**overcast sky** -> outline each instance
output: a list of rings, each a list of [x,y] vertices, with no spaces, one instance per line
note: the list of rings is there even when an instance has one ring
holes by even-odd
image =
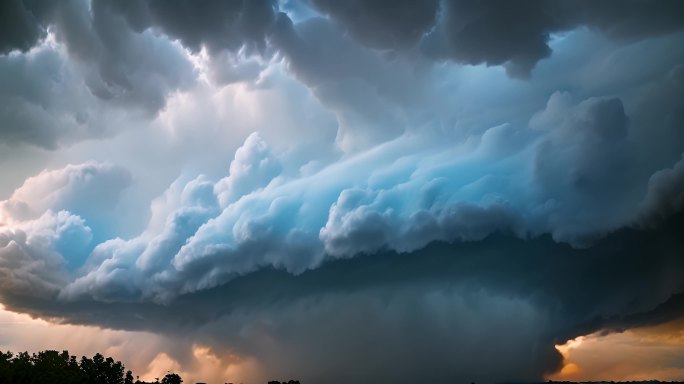
[[[684,1],[636,1],[280,0],[185,1],[181,0],[5,0],[0,5],[0,304],[0,349],[31,350],[66,347],[85,353],[107,351],[143,373],[174,368],[194,379],[256,383],[269,379],[297,378],[306,383],[490,382],[555,378],[607,379],[601,372],[613,372],[616,379],[639,378],[684,379],[682,336],[684,309],[684,26]],[[637,356],[656,342],[663,356],[622,370],[586,357],[607,349]],[[73,334],[95,335],[96,343],[63,336]]]

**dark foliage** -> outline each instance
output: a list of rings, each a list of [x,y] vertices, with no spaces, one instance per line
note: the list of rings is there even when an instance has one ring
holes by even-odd
[[[177,374],[173,373],[169,373],[162,379],[161,383],[164,384],[181,384],[183,381],[181,377]]]
[[[146,384],[138,380],[133,381],[133,375],[131,371],[126,371],[122,363],[109,357],[105,357],[99,353],[90,358],[83,356],[79,361],[75,356],[69,355],[68,351],[58,352],[51,349],[30,355],[26,351],[15,355],[11,352],[0,352],[0,384],[135,384]],[[169,373],[162,379],[161,384],[180,384],[184,381],[180,376],[174,373]]]

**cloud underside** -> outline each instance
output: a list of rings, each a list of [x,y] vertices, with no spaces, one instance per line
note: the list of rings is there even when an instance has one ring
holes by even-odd
[[[681,214],[671,218],[657,230],[622,230],[610,235],[588,249],[574,249],[545,237],[526,241],[504,236],[493,236],[479,242],[449,244],[436,242],[418,251],[402,254],[383,252],[373,256],[335,261],[296,276],[276,269],[265,269],[236,279],[222,286],[181,296],[168,305],[144,303],[61,302],[4,294],[3,301],[8,307],[46,317],[60,317],[72,322],[135,330],[147,330],[185,337],[223,352],[257,357],[272,376],[295,375],[310,380],[371,382],[389,377],[400,382],[411,382],[420,377],[443,383],[470,376],[489,383],[507,379],[533,380],[560,367],[561,359],[553,344],[603,329],[617,330],[669,321],[683,315],[679,296],[684,290],[681,230],[684,224]],[[353,363],[355,370],[344,368]]]

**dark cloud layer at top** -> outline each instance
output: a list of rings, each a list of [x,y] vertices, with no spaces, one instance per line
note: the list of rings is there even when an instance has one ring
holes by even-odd
[[[366,148],[369,144],[395,137],[412,124],[403,111],[421,97],[420,80],[412,78],[424,61],[448,61],[470,64],[504,65],[511,76],[528,77],[538,61],[550,55],[549,41],[553,33],[585,27],[599,31],[614,39],[628,42],[680,30],[684,24],[682,2],[668,0],[655,2],[529,1],[520,2],[492,1],[473,2],[450,0],[384,2],[358,0],[347,2],[316,0],[310,4],[347,31],[356,42],[371,49],[365,50],[348,41],[326,20],[309,20],[294,25],[273,0],[190,1],[30,0],[12,0],[3,3],[0,42],[0,55],[15,50],[25,52],[45,38],[50,29],[75,61],[73,88],[81,75],[86,89],[99,103],[112,104],[151,117],[164,107],[169,93],[189,88],[197,76],[187,58],[166,37],[197,53],[204,46],[217,59],[217,73],[221,73],[221,54],[272,57],[278,51],[286,58],[295,74],[315,91],[317,97],[338,114],[338,140],[345,149]],[[10,142],[26,143],[51,149],[83,139],[111,134],[111,130],[92,125],[88,114],[77,109],[84,101],[54,113],[49,103],[0,95],[11,112],[2,113],[10,122],[1,134]],[[259,69],[250,68],[216,77],[230,81],[257,77]],[[72,126],[63,134],[57,134],[50,121],[66,119],[62,124]],[[401,54],[401,58],[379,56],[377,52]],[[63,91],[76,98],[76,89]],[[375,96],[361,103],[361,95]],[[64,66],[53,66],[53,71],[64,71]]]
[[[341,22],[353,35],[357,39],[374,48],[402,50],[416,46],[436,22],[439,9],[439,0],[414,1],[410,0],[392,1],[374,1],[358,0],[341,2],[333,0],[313,0],[312,4],[326,14],[330,15]]]
[[[552,33],[565,31],[582,26],[595,28],[614,38],[635,40],[684,28],[684,7],[681,2],[668,0],[659,2],[639,1],[539,1],[535,0],[512,2],[501,0],[477,1],[445,0],[439,4],[434,1],[402,2],[398,3],[369,1],[340,2],[317,0],[313,4],[343,24],[359,42],[375,48],[400,50],[404,47],[416,45],[423,38],[425,52],[435,57],[468,64],[506,65],[510,75],[518,77],[528,77],[536,62],[552,54],[548,42]]]
[[[347,2],[316,0],[311,3],[323,13],[330,16],[347,28],[356,40],[373,48],[403,51],[421,44],[428,55],[467,64],[507,65],[510,75],[527,76],[538,61],[552,54],[548,44],[551,34],[583,26],[597,29],[614,38],[632,40],[674,31],[684,27],[684,10],[681,2],[674,0],[652,2],[639,0],[621,1],[554,1],[532,0],[513,3],[499,0],[475,2],[452,0],[409,1],[391,2],[358,0]],[[246,46],[254,51],[265,51],[278,6],[273,0],[189,1],[180,0],[168,1],[118,1],[96,0],[92,9],[109,8],[124,16],[130,28],[139,33],[151,27],[158,28],[169,36],[180,40],[184,46],[196,51],[205,46],[213,51],[225,49],[236,50]],[[55,9],[70,8],[65,2],[53,2],[12,0],[3,4],[4,30],[0,51],[5,53],[13,49],[26,50],[44,35]]]
[[[25,6],[25,1],[21,0],[10,0],[4,1],[0,5],[0,54],[5,54],[13,50],[25,51],[32,47],[37,41],[45,35],[46,31],[40,20],[39,16],[33,10]]]
[[[0,39],[0,53],[6,53],[12,50],[26,51],[45,35],[49,25],[73,12],[68,10],[86,11],[90,6],[95,15],[105,9],[113,10],[124,16],[130,28],[139,33],[151,27],[158,27],[171,37],[180,39],[184,45],[194,50],[199,50],[203,44],[212,49],[239,49],[244,43],[252,43],[256,48],[264,49],[266,31],[273,18],[275,4],[272,0],[246,1],[242,0],[214,1],[210,0],[194,1],[175,0],[171,1],[139,1],[131,0],[119,1],[97,0],[88,5],[84,2],[64,0],[51,1],[37,0],[13,0],[2,3],[3,33]],[[61,28],[68,29],[78,27],[78,20],[71,19],[76,25],[61,24]],[[72,39],[81,39],[85,42],[89,38],[89,34],[81,34],[80,36],[72,35]],[[105,22],[102,18],[95,23]]]
[[[131,27],[139,32],[151,27],[157,27],[171,37],[180,39],[184,46],[196,51],[205,46],[213,51],[224,49],[236,50],[248,44],[252,50],[264,51],[266,43],[266,35],[275,15],[275,2],[271,0],[233,0],[225,1],[203,0],[199,1],[177,0],[167,1],[161,0],[139,1],[132,0],[128,1],[108,1],[111,7],[122,13]]]
[[[86,82],[91,92],[100,99],[115,104],[122,104],[130,109],[139,108],[148,113],[153,115],[165,105],[167,93],[188,85],[194,77],[191,66],[184,57],[167,42],[155,38],[150,34],[139,34],[128,28],[123,18],[113,11],[108,3],[103,1],[93,1],[89,11],[77,2],[59,4],[53,12],[52,16],[57,28],[57,37],[65,42],[70,53],[94,71],[97,76],[88,76]]]
[[[0,115],[6,123],[0,129],[0,137],[6,143],[27,143],[44,148],[51,149],[88,138],[107,136],[122,127],[107,127],[99,118],[116,113],[107,107],[118,108],[130,116],[152,117],[165,106],[167,96],[170,92],[188,87],[194,80],[195,75],[192,66],[177,47],[167,40],[149,33],[138,33],[129,28],[124,18],[101,1],[37,1],[5,1],[3,6],[12,8],[2,12],[2,16],[14,22],[3,23],[3,27],[10,29],[23,18],[27,30],[36,32],[28,35],[20,30],[7,30],[0,39],[22,35],[25,39],[18,43],[16,39],[4,41],[1,54],[16,50],[26,51],[35,46],[34,50],[19,55],[1,56],[0,66],[3,72],[0,76]],[[56,40],[65,46],[66,54],[45,45],[36,46],[46,35],[50,27]]]

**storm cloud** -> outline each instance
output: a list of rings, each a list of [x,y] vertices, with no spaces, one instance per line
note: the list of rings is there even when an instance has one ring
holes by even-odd
[[[510,75],[517,77],[528,77],[537,62],[551,55],[552,51],[548,44],[552,34],[570,30],[582,26],[596,29],[615,39],[636,40],[681,29],[683,20],[681,4],[675,0],[655,3],[643,1],[613,2],[571,1],[526,1],[513,3],[504,1],[494,1],[473,2],[456,0],[415,2],[410,1],[392,2],[354,1],[341,4],[335,1],[317,0],[312,4],[342,24],[360,43],[376,48],[400,51],[420,45],[428,55],[468,64],[505,65]]]
[[[0,199],[0,301],[8,309],[62,322],[153,333],[176,339],[165,352],[182,366],[192,364],[198,345],[216,355],[256,362],[259,380],[295,376],[309,382],[425,382],[538,380],[562,367],[562,357],[554,346],[592,332],[611,332],[663,323],[683,316],[684,266],[682,238],[684,198],[684,88],[683,13],[681,2],[499,1],[155,1],[10,1],[3,4],[0,43],[0,146],[6,194]]]

